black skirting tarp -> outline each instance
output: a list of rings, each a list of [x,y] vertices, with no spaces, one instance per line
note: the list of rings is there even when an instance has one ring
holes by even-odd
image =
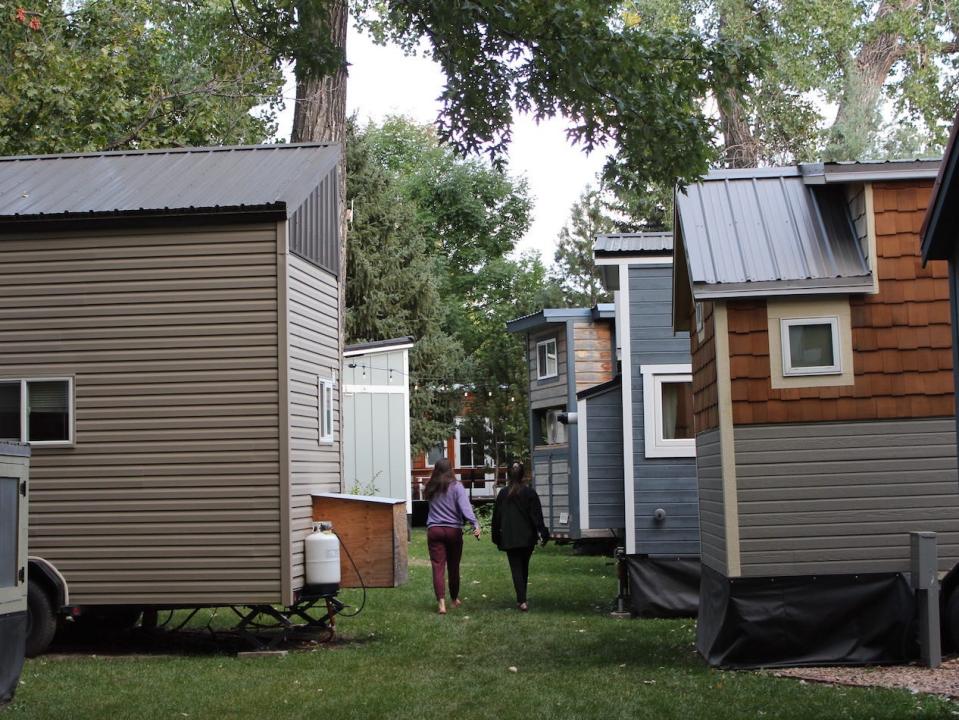
[[[700,562],[698,558],[662,558],[637,555],[626,557],[629,581],[630,609],[636,616],[648,618],[666,618],[695,617],[698,611],[700,588]]]
[[[27,620],[27,612],[22,612],[0,615],[0,705],[11,700],[16,689],[24,662],[25,639]]]
[[[916,601],[907,579],[901,573],[750,578],[729,578],[704,565],[702,572],[699,617],[697,627],[697,648],[710,665],[727,668],[783,667],[794,666],[886,664],[904,662],[916,656],[914,625]]]

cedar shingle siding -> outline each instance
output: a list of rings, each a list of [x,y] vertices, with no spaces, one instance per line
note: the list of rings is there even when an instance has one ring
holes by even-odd
[[[692,330],[690,334],[692,354],[693,386],[693,404],[695,420],[695,430],[697,434],[719,427],[718,407],[717,374],[715,352],[715,328],[712,302],[705,302],[702,309],[703,319],[702,343],[698,335],[694,317],[691,322]]]
[[[728,305],[731,384],[735,425],[771,423],[893,419],[898,418],[949,417],[954,411],[948,272],[946,262],[932,261],[922,269],[918,235],[932,186],[929,182],[875,184],[874,201],[878,262],[879,294],[850,296],[855,383],[851,386],[775,390],[771,389],[766,306],[764,300],[730,301]]]

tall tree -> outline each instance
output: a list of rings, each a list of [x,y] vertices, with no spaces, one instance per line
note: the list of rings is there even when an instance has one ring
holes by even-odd
[[[615,232],[617,227],[605,210],[602,187],[595,189],[588,186],[571,208],[570,219],[560,232],[554,259],[555,279],[563,292],[565,304],[572,307],[593,307],[596,303],[609,301],[609,294],[604,290],[595,266],[593,247],[597,235]]]
[[[22,4],[6,3],[0,11],[0,154],[17,154],[259,142],[273,134],[282,81],[280,69],[253,39],[236,37],[233,15],[228,0],[166,0],[161,3],[144,0],[84,0],[68,4],[57,0],[22,0]],[[263,103],[267,105],[253,115],[250,111]]]

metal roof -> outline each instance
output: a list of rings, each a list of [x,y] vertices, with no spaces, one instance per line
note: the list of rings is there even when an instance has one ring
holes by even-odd
[[[352,344],[344,347],[344,356],[346,357],[364,354],[369,354],[409,348],[413,346],[415,339],[411,336],[404,336],[398,338]]]
[[[507,322],[506,327],[509,332],[524,332],[537,327],[551,323],[559,323],[568,321],[585,320],[612,319],[615,317],[615,306],[611,303],[601,303],[591,308],[547,308],[540,311],[516,318]]]
[[[593,246],[594,254],[598,256],[616,254],[667,254],[672,252],[673,246],[673,231],[649,231],[643,232],[598,235]]]
[[[871,286],[871,275],[854,230],[841,188],[806,184],[799,167],[715,172],[676,196],[677,218],[691,286],[696,299],[790,292],[858,291]]]
[[[254,209],[293,212],[338,162],[340,146],[324,144],[270,145],[176,149],[14,157],[0,157],[0,221],[8,222],[63,217],[88,217],[195,212],[216,212]]]

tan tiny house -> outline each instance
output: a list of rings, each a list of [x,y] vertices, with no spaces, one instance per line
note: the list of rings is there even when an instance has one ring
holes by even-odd
[[[940,570],[949,570],[959,559],[959,488],[957,484],[949,293],[946,263],[920,264],[918,235],[938,165],[937,161],[839,164],[715,172],[677,196],[674,328],[689,331],[691,340],[703,572],[697,647],[712,664],[730,666],[897,661],[906,656],[915,601],[909,585],[911,530],[938,532]]]
[[[341,354],[339,303],[337,171],[341,148],[327,145],[278,145],[0,159],[0,424],[0,439],[31,444],[30,571],[58,607],[134,608],[296,603],[304,581],[303,542],[311,527],[311,492],[341,490],[337,386]]]

